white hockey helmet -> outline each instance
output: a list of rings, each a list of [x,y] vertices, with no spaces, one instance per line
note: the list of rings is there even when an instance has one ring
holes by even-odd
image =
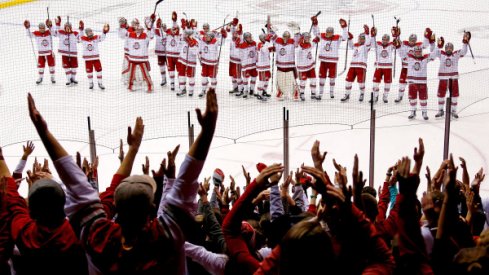
[[[266,35],[263,33],[262,32],[259,36],[259,40],[262,42],[265,42],[266,40]]]
[[[289,31],[284,31],[283,35],[281,36],[284,38],[288,37],[287,38],[287,39],[291,37],[291,35]]]
[[[39,22],[38,28],[41,29],[45,29],[46,27],[45,23],[41,22],[40,24]]]
[[[415,34],[411,34],[409,37],[409,42],[414,43],[418,42],[417,41],[417,35]]]
[[[210,25],[208,23],[204,23],[203,25],[203,29],[210,29]]]
[[[445,44],[445,52],[449,52],[449,53],[453,52],[454,48],[454,45],[450,42],[449,42]]]
[[[205,35],[206,39],[208,39],[210,41],[215,38],[215,33],[214,33],[210,31],[206,32]]]
[[[90,28],[86,28],[85,30],[85,34],[89,37],[93,36],[93,30]]]
[[[140,23],[138,19],[136,18],[135,18],[131,21],[131,25],[134,29],[135,28],[140,25]]]
[[[326,29],[326,33],[330,33],[333,34],[334,32],[334,28],[332,27],[327,27]]]
[[[245,40],[252,39],[252,34],[249,32],[245,32],[243,35],[243,39]]]
[[[418,46],[415,46],[413,50],[414,50],[414,55],[417,56],[421,56],[423,52],[423,51],[422,47],[417,45]]]

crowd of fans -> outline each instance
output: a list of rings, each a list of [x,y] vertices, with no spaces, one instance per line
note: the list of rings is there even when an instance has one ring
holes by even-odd
[[[180,147],[168,152],[159,169],[150,175],[148,162],[143,165],[143,175],[130,175],[143,137],[144,127],[142,118],[137,118],[134,128],[129,127],[127,136],[128,152],[120,152],[120,165],[107,189],[99,194],[97,179],[98,164],[71,157],[49,130],[48,125],[37,108],[32,95],[28,95],[29,114],[59,176],[54,180],[47,160],[42,164],[35,162],[31,170],[27,171],[28,198],[21,197],[18,192],[27,158],[35,147],[28,141],[18,166],[11,173],[0,151],[0,274],[314,274],[489,274],[489,234],[483,200],[478,192],[485,175],[481,168],[471,181],[465,160],[460,158],[461,174],[452,156],[443,162],[433,176],[426,166],[427,188],[420,199],[417,195],[425,150],[421,138],[412,158],[404,157],[388,168],[383,186],[377,190],[366,185],[355,155],[350,179],[346,167],[332,160],[337,172],[330,177],[324,170],[326,154],[321,152],[319,140],[311,148],[312,166],[305,165],[290,173],[280,164],[256,163],[258,173],[255,179],[242,167],[246,182],[242,191],[231,176],[229,187],[224,184],[225,174],[218,169],[202,182],[198,181],[214,135],[218,114],[218,107],[215,91],[211,88],[206,95],[206,111],[195,110],[202,129],[186,155],[177,174],[175,160]]]

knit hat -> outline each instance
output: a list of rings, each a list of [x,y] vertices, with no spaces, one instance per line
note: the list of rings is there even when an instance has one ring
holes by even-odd
[[[221,185],[225,177],[225,176],[222,170],[218,168],[217,167],[214,171],[213,176],[212,175],[214,185]]]
[[[65,218],[64,207],[66,199],[64,191],[56,181],[49,179],[40,179],[33,184],[29,191],[28,197],[30,214],[33,219],[45,225],[50,224],[57,223]]]
[[[261,171],[265,169],[266,167],[267,169],[267,165],[264,165],[266,164],[260,162],[260,163],[257,164],[256,167],[259,173],[260,172],[261,174]]]

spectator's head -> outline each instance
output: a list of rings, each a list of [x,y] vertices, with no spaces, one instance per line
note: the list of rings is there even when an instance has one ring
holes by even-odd
[[[28,197],[30,216],[39,224],[50,227],[56,227],[62,224],[65,218],[64,205],[66,200],[64,191],[58,183],[50,179],[40,179],[33,184],[29,191]]]
[[[219,186],[221,185],[224,179],[224,174],[222,170],[218,168],[217,167],[214,171],[214,172],[212,177],[214,185]]]
[[[333,266],[335,262],[335,258],[331,239],[322,227],[316,218],[312,218],[300,222],[291,227],[280,243],[281,250],[279,270],[281,274],[313,274],[317,273],[318,264],[325,267],[334,274],[336,269]]]
[[[371,222],[375,222],[376,218],[378,214],[378,207],[377,209],[378,204],[376,198],[370,193],[365,192],[361,194],[361,198],[365,214],[369,218]]]
[[[489,254],[486,248],[478,246],[476,247],[466,248],[462,249],[455,255],[454,259],[455,269],[453,274],[489,274]]]
[[[136,234],[145,226],[154,210],[154,194],[156,190],[156,184],[152,177],[144,175],[137,175],[126,178],[122,181],[116,189],[114,196],[116,209],[118,214],[117,221],[119,223],[126,238],[134,236]]]
[[[367,193],[371,195],[375,198],[377,197],[377,190],[376,192],[375,188],[369,186],[365,186],[362,190],[362,194],[365,193]]]

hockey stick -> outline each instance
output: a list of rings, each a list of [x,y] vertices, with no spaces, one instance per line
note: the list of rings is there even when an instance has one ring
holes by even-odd
[[[218,54],[217,63],[214,68],[214,73],[212,74],[216,76],[217,79],[216,71],[218,68],[220,60],[220,56],[223,42],[223,37],[221,33],[221,38]],[[227,15],[226,16],[224,20],[223,26],[226,25],[226,21],[230,15],[229,14]]]
[[[67,34],[68,38],[68,66],[71,67],[71,48],[70,33]],[[69,16],[67,16],[67,21],[69,24]],[[73,25],[71,28],[71,32],[73,32]],[[73,80],[73,77],[72,78]]]
[[[377,50],[377,42],[375,37],[375,43],[374,47],[375,45],[376,57],[376,61],[378,61]],[[373,28],[375,28],[375,23],[374,16],[375,15],[371,14],[372,20],[373,26],[372,24]]]
[[[346,48],[345,59],[345,66],[343,71],[339,74],[337,75],[339,76],[343,75],[346,72],[348,60],[348,51],[349,47],[348,45],[349,41],[347,40]],[[347,31],[349,34],[350,24],[350,16],[349,14],[348,23],[348,27]]]
[[[396,67],[397,51],[397,47],[395,47],[394,52],[394,59],[393,68],[393,72],[392,76],[394,80],[395,77]],[[400,21],[400,18],[394,17],[394,18],[396,21],[396,28],[398,28],[398,25]]]
[[[156,13],[157,7],[160,3],[164,1],[165,0],[158,0],[155,4],[154,10],[152,14],[152,15]],[[151,22],[151,27],[150,29],[154,28],[153,27],[154,21]]]
[[[273,51],[272,54],[272,58],[271,75],[271,93],[273,96],[274,92],[274,74],[275,56],[275,51]],[[271,26],[271,22],[270,15],[267,15],[267,34],[270,34]]]
[[[53,57],[54,55],[54,49],[52,39],[51,29],[49,27],[50,35],[50,40],[53,53]],[[48,21],[49,19],[50,21],[49,7],[48,5],[47,10]]]
[[[468,47],[472,57],[474,64],[476,64],[474,55],[471,47],[470,43],[467,43]],[[467,33],[464,29],[464,35]]]
[[[315,17],[319,16],[322,12],[320,11],[313,17]],[[311,33],[313,26],[312,22],[311,25],[309,32],[310,33]]]
[[[28,29],[29,35],[30,40],[33,53],[34,59],[35,57],[35,61],[36,65],[38,63],[38,59],[36,54],[35,51],[34,45],[32,39],[33,38],[30,29]],[[26,17],[27,19],[27,16]]]

